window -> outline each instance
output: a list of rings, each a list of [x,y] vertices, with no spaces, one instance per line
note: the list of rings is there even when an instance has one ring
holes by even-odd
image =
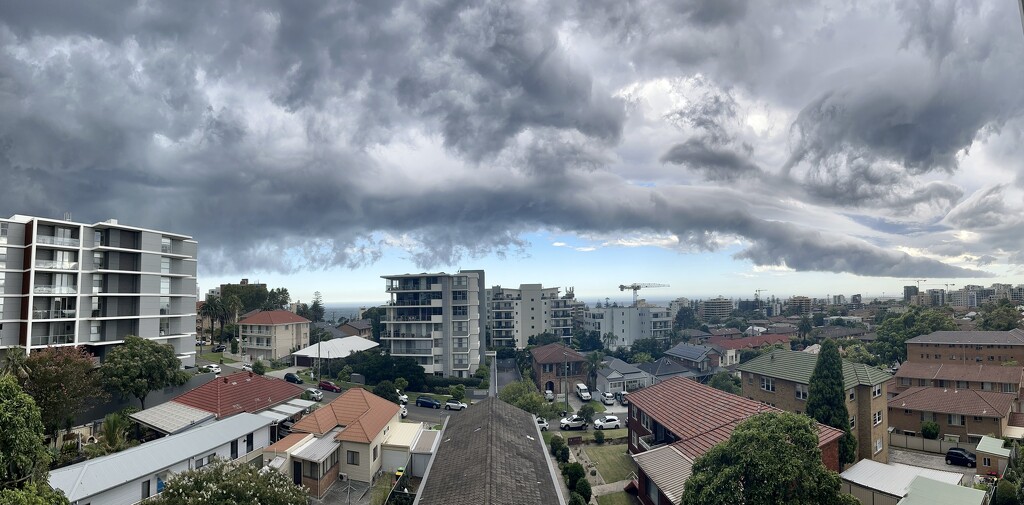
[[[230,443],[230,449],[231,459],[237,459],[238,457],[238,440],[232,440]]]
[[[170,278],[164,277],[160,277],[160,294],[170,294]]]
[[[911,380],[910,378],[902,377],[904,378],[900,378],[900,385],[905,386],[910,386],[911,384]]]
[[[872,398],[876,398],[881,396],[882,394],[882,386],[883,385],[879,384],[872,387]]]
[[[1002,384],[1002,392],[1007,393],[1011,393],[1015,392],[1016,389],[1014,384],[1013,384],[1006,383]]]
[[[973,416],[973,421],[978,422],[983,422],[983,418],[980,416]]]
[[[961,389],[967,389],[968,385],[967,381],[956,381],[956,388]]]
[[[8,238],[9,228],[9,223],[0,223],[0,243],[6,243]]]
[[[808,397],[808,386],[801,384],[796,384],[795,389],[795,395],[797,399],[802,400],[806,400]]]
[[[373,461],[376,461],[378,457],[378,452],[379,446],[374,446],[372,450],[372,453]]]
[[[965,424],[964,416],[957,414],[948,414],[948,424],[951,426],[964,426]]]
[[[761,380],[761,389],[766,391],[773,392],[775,391],[775,387],[774,378],[762,377]]]
[[[990,382],[983,382],[982,385],[982,390],[986,391],[990,391],[994,388],[992,388],[992,383]]]
[[[357,466],[359,465],[359,453],[356,451],[347,451],[347,461],[346,459],[347,464]]]
[[[246,452],[248,453],[253,451],[254,449],[254,435],[251,433],[246,436]]]
[[[637,414],[638,410],[636,406],[635,405],[631,405],[630,407],[631,411],[631,416],[634,420],[638,418]]]
[[[149,497],[151,493],[150,488],[150,481],[146,480],[141,483],[141,496],[143,500]]]
[[[878,411],[873,414],[873,426],[876,426],[882,422],[882,411]]]
[[[170,273],[170,258],[166,257],[162,257],[161,260],[161,273]]]
[[[935,359],[941,359],[941,354],[936,354],[935,357]],[[955,359],[953,358],[951,357],[951,359]]]
[[[874,452],[875,454],[879,453],[882,449],[882,439],[880,438],[875,440],[874,448]]]
[[[991,462],[990,458],[986,457],[984,457],[983,460],[983,466],[991,466]]]
[[[851,388],[847,393],[848,393],[848,400],[850,401],[854,401],[856,397],[855,393],[855,389]]]
[[[850,420],[850,428],[852,429],[855,427],[856,423],[856,416],[851,416],[849,422]]]

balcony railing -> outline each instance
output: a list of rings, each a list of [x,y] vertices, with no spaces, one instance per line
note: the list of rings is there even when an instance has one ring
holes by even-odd
[[[666,444],[664,442],[658,443],[655,440],[655,434],[648,435],[642,436],[638,438],[639,444],[642,448],[646,451],[659,447]]]
[[[79,263],[77,262],[57,261],[49,260],[35,260],[35,268],[48,269],[71,270],[77,270]]]
[[[38,285],[34,287],[34,294],[77,294],[77,288],[74,286],[66,286],[44,285]]]
[[[469,352],[470,348],[468,347],[453,347],[451,352],[461,353],[465,353]]]
[[[432,304],[432,300],[397,300],[388,303],[388,306],[429,306]]]
[[[57,237],[41,235],[36,237],[36,243],[70,247],[80,247],[80,239]]]
[[[431,315],[400,315],[389,318],[385,316],[387,321],[412,322],[430,322],[432,317]]]
[[[38,319],[59,319],[76,318],[76,310],[72,309],[70,310],[33,310],[33,318]]]
[[[403,291],[408,291],[423,290],[425,289],[422,284],[418,283],[412,283],[392,284],[388,283],[386,286],[386,292]]]
[[[392,349],[391,354],[394,355],[428,355],[432,354],[432,349],[405,349],[400,348],[396,349]]]
[[[431,339],[432,337],[428,335],[420,335],[413,333],[401,332],[393,331],[389,332],[384,330],[381,334],[381,338],[392,339]]]
[[[66,344],[75,343],[75,336],[72,332],[67,334],[55,334],[38,336],[38,335],[32,337],[32,345],[39,346],[47,345]]]

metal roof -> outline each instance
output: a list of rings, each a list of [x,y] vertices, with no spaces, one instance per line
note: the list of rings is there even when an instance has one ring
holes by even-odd
[[[820,355],[806,353],[784,349],[779,349],[736,366],[737,370],[775,378],[808,385]],[[855,363],[843,360],[844,389],[848,389],[861,385],[876,385],[885,383],[891,379],[892,375],[876,368],[860,363]]]
[[[123,451],[51,471],[49,479],[50,486],[62,490],[71,502],[75,502],[168,468],[175,464],[200,455],[205,456],[213,449],[270,425],[271,421],[265,417],[253,414],[242,413],[213,423],[149,442]]]
[[[977,447],[977,452],[982,452],[1006,458],[1009,458],[1011,450],[1004,447],[1004,443],[1003,439],[991,437],[986,435],[987,436],[983,436]]]
[[[921,475],[912,481],[904,498],[899,501],[897,505],[984,505],[987,496],[985,491],[958,485],[952,485],[934,480]]]
[[[353,353],[362,351],[379,346],[379,344],[369,339],[357,336],[350,336],[342,338],[336,338],[311,345],[293,353],[294,356],[329,359],[334,358],[343,358],[348,356]]]
[[[345,428],[336,428],[323,436],[312,440],[292,454],[293,457],[309,461],[321,462],[328,458],[328,456],[340,447],[341,443],[334,439]]]
[[[283,405],[278,405],[269,410],[284,413],[290,416],[297,414],[304,411],[305,407],[295,405],[285,404],[281,404]]]
[[[899,498],[906,496],[911,483],[915,479],[920,476],[925,476],[935,481],[956,485],[960,484],[963,478],[963,474],[958,472],[949,472],[901,464],[886,464],[867,459],[863,459],[845,471],[840,474],[841,478],[849,482]]]
[[[256,414],[270,419],[275,423],[280,422],[290,417],[290,415],[285,413],[274,411],[261,411]]]
[[[286,403],[288,405],[298,406],[304,409],[311,407],[317,404],[317,402],[309,400],[305,400],[297,398],[291,400]]]
[[[410,423],[402,422],[393,426],[389,433],[388,438],[383,443],[388,446],[399,447],[406,449],[410,449],[417,440],[417,435],[422,431],[423,427],[422,423]]]
[[[690,361],[698,362],[702,360],[710,353],[715,350],[710,346],[695,344],[680,343],[665,352],[666,355],[676,357]]]
[[[129,417],[164,434],[175,434],[202,424],[215,418],[215,414],[210,412],[173,401],[171,401],[131,414]]]
[[[686,480],[691,476],[693,462],[672,445],[667,445],[632,456],[636,463],[654,483],[663,494],[673,503],[681,502]]]

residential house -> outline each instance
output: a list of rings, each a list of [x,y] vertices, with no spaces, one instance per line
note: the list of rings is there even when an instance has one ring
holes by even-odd
[[[1006,447],[1003,439],[989,436],[983,436],[976,449],[977,475],[987,475],[1002,478],[1007,467],[1011,456],[1011,449]]]
[[[718,336],[711,337],[707,340],[707,344],[719,348],[721,355],[720,366],[724,367],[728,367],[739,364],[741,351],[745,349],[760,349],[775,345],[789,346],[789,337],[781,335],[765,334],[738,338],[730,338]]]
[[[337,329],[347,336],[357,336],[368,339],[372,339],[372,321],[368,319],[354,319],[346,322],[338,326]]]
[[[740,330],[736,328],[726,327],[724,328],[713,328],[708,330],[712,337],[707,340],[715,338],[741,338],[745,334]]]
[[[697,374],[673,360],[667,357],[663,357],[649,363],[636,364],[636,367],[645,372],[651,377],[651,385],[676,377],[695,378]]]
[[[711,337],[711,334],[698,329],[683,329],[678,333],[687,341],[693,343],[702,344],[707,338]]]
[[[982,436],[988,434],[998,437],[1003,435],[1009,425],[1009,419],[1017,395],[988,391],[966,389],[927,387],[911,387],[888,401],[889,423],[894,432],[915,436],[920,433],[922,422],[933,421],[939,425],[939,437],[973,443],[979,442]]]
[[[917,336],[906,341],[907,361],[918,362],[970,363],[975,364],[998,364],[1011,361],[1024,364],[1024,330],[1014,329],[1007,331],[938,331],[925,335]]]
[[[964,478],[964,473],[937,470],[902,464],[886,464],[864,458],[840,474],[842,480],[841,491],[852,495],[864,505],[895,505],[910,493],[911,485],[918,478],[926,478],[938,484],[960,486]]]
[[[239,321],[239,331],[244,347],[243,353],[249,355],[254,361],[260,359],[267,361],[285,358],[295,349],[300,349],[309,345],[309,320],[289,311],[283,310],[259,311]]]
[[[1018,398],[1013,411],[1021,411],[1019,401],[1022,381],[1024,383],[1024,368],[1017,366],[1002,366],[998,365],[928,362],[909,361],[902,364],[895,375],[895,392],[900,393],[912,387],[919,386],[965,389],[1000,392],[1014,395]]]
[[[787,323],[779,324],[776,323],[769,326],[762,334],[777,335],[789,338],[793,338],[798,336],[799,332],[798,328],[795,326]]]
[[[809,392],[809,384],[819,355],[782,349],[758,357],[736,367],[741,373],[743,396],[772,405],[791,412],[804,413]],[[857,459],[869,458],[884,463],[888,461],[888,456],[886,387],[892,376],[876,368],[843,360],[843,375],[847,409],[850,416],[851,430],[858,442]]]
[[[756,414],[780,411],[766,404],[721,391],[688,379],[677,377],[629,394],[630,402],[627,423],[629,435],[628,450],[637,464],[637,480],[631,484],[636,487],[640,501],[646,505],[666,505],[680,502],[685,481],[695,460],[719,443],[725,442],[739,423]],[[838,441],[843,432],[817,423],[821,457],[825,466],[834,471],[839,470]]]
[[[565,505],[559,481],[561,476],[546,453],[546,447],[533,416],[496,398],[490,397],[472,406],[462,413],[448,417],[440,437],[441,441],[419,487],[415,505],[467,505],[490,504],[525,505],[546,504]]]
[[[322,334],[326,334],[323,340],[329,340],[339,338],[343,338],[349,335],[329,323],[325,321],[317,321],[311,323],[311,329],[319,330]]]
[[[561,343],[553,343],[531,349],[533,375],[540,391],[553,391],[556,395],[565,392],[571,393],[576,383],[587,383],[585,367],[586,358],[575,350]]]
[[[652,377],[646,372],[617,358],[613,358],[608,361],[598,370],[597,383],[597,389],[602,392],[618,393],[623,391],[630,392],[652,385]]]
[[[705,380],[713,374],[723,370],[720,366],[720,362],[722,351],[712,346],[681,343],[664,352],[666,356],[692,371],[695,377],[699,380]]]
[[[102,504],[107,505],[128,505],[138,503],[163,491],[165,483],[174,473],[201,468],[217,458],[243,462],[258,460],[262,457],[263,449],[269,445],[271,420],[259,415],[243,413],[192,430],[158,439],[115,453],[50,471],[49,484],[65,493],[72,505]]]

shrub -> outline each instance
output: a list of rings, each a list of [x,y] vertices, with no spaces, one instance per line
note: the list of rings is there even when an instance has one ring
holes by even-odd
[[[566,483],[569,489],[576,489],[577,482],[581,480],[586,480],[585,477],[586,472],[583,466],[579,462],[565,465],[562,471],[564,478],[565,476]]]
[[[568,446],[563,445],[560,449],[556,457],[556,460],[561,463],[568,463],[570,454],[570,451]]]
[[[233,354],[238,354],[239,346],[238,339],[234,337],[231,341],[230,347],[232,355]]]
[[[573,492],[570,496],[568,503],[568,505],[587,505],[587,503],[582,496],[577,493]]]
[[[591,469],[590,474],[592,476],[596,476],[597,474],[597,470],[595,469]]]
[[[337,374],[337,379],[344,382],[350,382],[353,371],[352,367],[346,364]]]
[[[557,456],[560,448],[565,446],[565,442],[561,435],[555,435],[551,437],[550,446],[551,453],[553,456]]]
[[[591,486],[589,482],[586,478],[580,478],[576,483],[574,491],[583,497],[585,502],[589,503],[592,495],[592,491]]]
[[[465,395],[466,387],[461,384],[457,384],[449,387],[450,393],[453,399],[460,401],[464,399]]]
[[[427,375],[425,379],[426,386],[433,388],[451,386],[457,384],[461,384],[469,388],[475,388],[479,386],[481,379],[473,377],[469,378],[443,377],[431,376]]]
[[[594,407],[589,404],[584,404],[581,409],[578,410],[577,414],[586,419],[588,423],[592,421],[595,413]]]
[[[1012,482],[1004,479],[998,482],[991,504],[994,505],[1018,505],[1019,502],[1016,495],[1016,489]]]
[[[258,359],[252,364],[252,370],[254,374],[261,375],[265,375],[267,368],[266,364],[262,360]]]
[[[937,439],[939,431],[939,427],[937,423],[932,421],[924,421],[921,426],[921,433],[923,438],[933,440]]]
[[[500,347],[496,353],[496,359],[511,359],[516,358],[516,350],[512,347]]]
[[[594,432],[594,441],[599,445],[604,443],[605,441],[605,435],[603,431],[598,430]]]
[[[483,381],[482,379],[478,387],[480,389],[489,389],[489,380],[485,379]]]
[[[482,380],[488,378],[490,374],[489,371],[489,367],[484,365],[480,365],[474,375],[474,377]]]

